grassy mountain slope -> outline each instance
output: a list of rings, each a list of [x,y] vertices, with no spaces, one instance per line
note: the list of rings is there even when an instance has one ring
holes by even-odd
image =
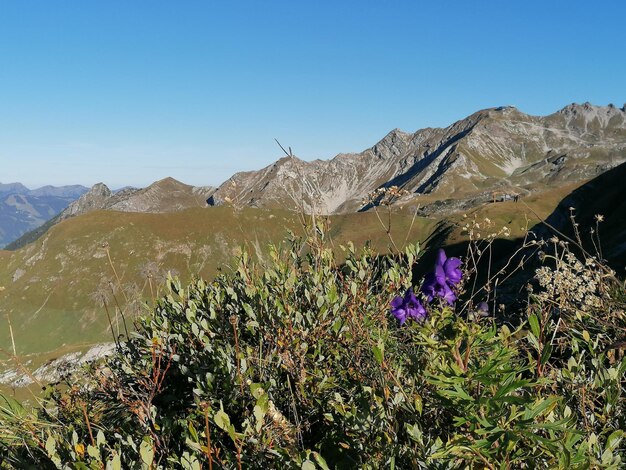
[[[126,294],[130,301],[151,298],[169,271],[177,272],[185,281],[194,276],[213,277],[221,266],[226,269],[234,254],[244,245],[253,254],[264,254],[269,243],[279,243],[289,230],[300,230],[296,213],[253,209],[234,210],[228,206],[209,209],[190,209],[179,212],[161,214],[129,213],[113,211],[96,211],[66,220],[54,226],[40,240],[14,252],[0,251],[0,285],[6,288],[0,295],[0,315],[10,315],[18,348],[22,352],[42,352],[58,348],[62,345],[106,340],[110,338],[105,312],[98,302],[106,297],[110,310],[114,311],[115,299],[122,305]],[[333,240],[340,244],[350,239],[360,243],[372,238],[376,248],[384,251],[388,245],[387,237],[374,213],[341,216],[331,222]],[[406,212],[393,216],[393,232],[402,242],[411,225],[412,215]],[[434,221],[418,218],[413,225],[411,239],[426,239],[434,227]],[[8,328],[4,327],[0,329],[0,348],[9,349],[10,343]]]

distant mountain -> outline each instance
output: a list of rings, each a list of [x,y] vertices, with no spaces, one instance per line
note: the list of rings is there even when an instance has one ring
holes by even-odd
[[[40,197],[51,196],[66,198],[78,199],[81,196],[89,189],[81,185],[73,185],[58,187],[48,185],[37,189],[29,191],[29,195]]]
[[[29,189],[21,183],[0,184],[0,248],[15,240],[24,234],[40,226],[59,213],[88,190],[88,188],[76,185],[59,187],[47,186],[33,190]]]
[[[95,210],[114,210],[128,212],[161,213],[178,211],[193,207],[206,207],[206,199],[215,189],[211,187],[198,187],[187,185],[170,177],[158,181],[143,189],[131,188],[126,188],[113,192],[104,183],[98,183],[59,215],[60,220]]]
[[[12,183],[6,184],[0,183],[0,195],[13,194],[26,194],[30,191],[27,187],[20,183]]]
[[[417,196],[427,196],[419,200],[422,205],[446,199],[482,202],[491,198],[493,191],[507,191],[525,195],[567,183],[581,181],[595,176],[626,161],[626,109],[613,106],[596,106],[587,103],[570,105],[546,117],[530,116],[510,106],[482,110],[445,128],[428,128],[409,133],[395,129],[374,146],[360,153],[341,154],[328,161],[317,160],[306,162],[294,157],[285,157],[262,170],[238,173],[221,185],[209,199],[210,204],[217,205],[230,201],[243,205],[259,207],[288,207],[330,213],[350,212],[364,208],[363,199],[376,188],[397,185],[412,194],[407,199]]]
[[[44,224],[27,233],[7,246],[6,248],[12,250],[18,249],[35,240],[45,233],[49,228],[66,219],[98,210],[110,210],[126,212],[159,213],[174,212],[194,207],[206,207],[206,200],[216,188],[190,186],[168,177],[154,183],[146,188],[140,189],[127,187],[113,192],[104,183],[98,183],[59,213]]]

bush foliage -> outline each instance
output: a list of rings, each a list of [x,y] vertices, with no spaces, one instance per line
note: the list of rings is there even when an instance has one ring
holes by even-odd
[[[598,263],[577,263],[556,253],[562,246],[554,245],[553,263],[539,274],[540,292],[531,295],[518,325],[502,325],[489,315],[433,298],[424,319],[409,319],[402,327],[390,312],[390,301],[413,287],[412,268],[419,258],[419,246],[409,246],[401,255],[379,256],[368,248],[342,247],[341,263],[321,234],[303,239],[291,237],[265,261],[253,261],[245,251],[238,257],[236,269],[210,283],[199,279],[184,288],[176,279],[168,279],[168,292],[135,326],[135,333],[110,357],[46,389],[45,399],[32,412],[6,396],[0,406],[0,450],[4,467],[100,469],[171,468],[197,469],[238,468],[442,468],[620,468],[624,461],[623,431],[626,427],[624,344],[620,343],[626,324],[618,301],[624,290],[610,282]],[[568,277],[558,271],[574,267],[594,278],[593,291],[580,296],[550,293],[540,282]]]

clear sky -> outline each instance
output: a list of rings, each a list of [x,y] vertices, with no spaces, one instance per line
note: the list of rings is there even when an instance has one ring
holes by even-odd
[[[396,127],[410,132],[427,126],[445,126],[482,108],[511,104],[530,114],[549,114],[574,101],[622,105],[626,99],[626,1],[531,0],[435,1],[276,1],[144,0],[68,1],[0,0],[0,182],[20,181],[31,187],[47,184],[91,184],[102,181],[113,187],[128,185],[143,186],[168,175],[195,185],[219,184],[236,171],[258,169],[281,157],[275,137],[304,159],[330,158],[339,152],[363,151]]]

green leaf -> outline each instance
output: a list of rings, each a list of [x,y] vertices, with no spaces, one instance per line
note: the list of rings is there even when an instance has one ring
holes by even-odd
[[[533,333],[529,332],[527,334],[527,338],[533,347],[538,351],[540,350],[540,346],[539,342],[537,338]]]
[[[96,441],[96,445],[99,447],[101,447],[105,445],[106,443],[106,439],[102,430],[99,430],[97,434]]]
[[[316,470],[317,467],[315,465],[312,461],[307,459],[302,463],[301,468],[303,470]]]
[[[379,344],[372,347],[372,351],[377,363],[380,365],[383,361],[383,356],[384,346],[381,342]]]
[[[540,337],[540,330],[539,321],[537,315],[533,313],[528,318],[528,322],[530,326],[531,330],[531,331],[536,338]]]
[[[560,398],[555,396],[545,399],[541,399],[537,404],[525,413],[525,419],[533,419],[538,416],[545,413],[547,411],[552,411],[560,399]]]
[[[545,365],[549,360],[552,354],[552,350],[553,350],[552,344],[549,343],[544,346],[541,356],[540,361],[541,365]]]
[[[143,462],[145,464],[149,467],[152,465],[154,458],[154,450],[152,444],[148,439],[144,439],[140,445],[140,455]]]
[[[100,453],[98,448],[94,446],[90,445],[87,446],[87,454],[98,461],[100,461]]]
[[[526,386],[529,384],[529,380],[517,380],[503,386],[498,390],[494,396],[494,399],[499,399],[507,395],[511,392]]]
[[[49,456],[53,456],[56,455],[56,441],[52,435],[50,435],[47,439],[46,441],[45,448],[46,451]]]
[[[24,416],[26,412],[23,406],[16,400],[10,397],[0,394],[0,410],[5,414],[19,417]]]
[[[121,470],[122,468],[121,463],[121,459],[119,455],[120,454],[115,454],[111,462],[111,464],[112,470]]]
[[[612,433],[607,439],[606,444],[606,449],[615,450],[618,446],[624,435],[624,431],[620,430],[617,430]]]
[[[194,441],[197,442],[199,441],[199,437],[197,432],[191,421],[188,424],[188,429]]]
[[[328,465],[324,458],[318,453],[316,452],[312,452],[312,454],[316,462],[322,470],[330,470]]]
[[[217,426],[221,429],[225,431],[227,431],[230,426],[230,419],[229,417],[222,408],[215,413],[214,417],[214,421]]]

